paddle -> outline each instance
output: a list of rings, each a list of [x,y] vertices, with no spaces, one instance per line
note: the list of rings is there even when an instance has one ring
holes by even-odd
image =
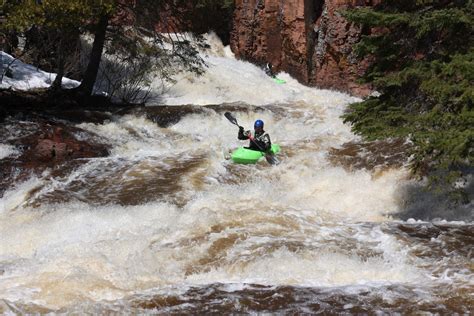
[[[267,162],[273,165],[275,165],[279,164],[279,160],[272,154],[263,150],[263,149],[254,139],[251,135],[248,135],[249,138],[260,150],[262,152],[265,154],[265,158]],[[229,112],[225,112],[224,116],[233,124],[239,127],[240,128],[241,127],[238,123],[236,118]]]

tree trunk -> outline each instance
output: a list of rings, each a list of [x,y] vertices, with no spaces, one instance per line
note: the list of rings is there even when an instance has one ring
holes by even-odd
[[[61,89],[62,85],[62,80],[64,76],[65,68],[64,44],[64,40],[62,37],[59,41],[58,46],[58,53],[57,51],[58,59],[58,65],[57,74],[55,79],[51,86],[51,90],[56,91]]]
[[[100,64],[103,50],[105,43],[106,32],[109,20],[109,16],[107,14],[103,14],[100,18],[94,35],[94,40],[87,69],[84,75],[84,77],[78,89],[85,97],[92,96],[93,89],[99,69]]]

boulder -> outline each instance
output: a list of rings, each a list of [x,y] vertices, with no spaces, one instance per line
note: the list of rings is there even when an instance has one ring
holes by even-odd
[[[78,158],[86,158],[103,157],[108,155],[108,146],[96,142],[97,137],[94,134],[76,127],[59,122],[49,121],[38,119],[31,125],[36,127],[34,131],[26,136],[10,139],[8,141],[9,145],[13,145],[20,151],[20,155],[16,157],[8,157],[0,160],[1,179],[0,182],[0,198],[11,185],[25,180],[33,174],[41,174],[45,169],[74,168],[88,160]],[[75,135],[82,135],[80,140]],[[17,126],[21,126],[19,122]]]

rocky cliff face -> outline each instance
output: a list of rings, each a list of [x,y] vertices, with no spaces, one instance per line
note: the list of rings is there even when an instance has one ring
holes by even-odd
[[[371,92],[370,86],[355,83],[357,79],[365,70],[370,62],[368,58],[362,61],[356,60],[353,52],[354,44],[358,42],[362,34],[360,27],[349,22],[340,15],[340,10],[362,6],[374,6],[382,0],[290,0],[286,1],[276,0],[236,0],[233,28],[231,35],[231,48],[238,58],[245,59],[261,65],[270,61],[276,70],[287,72],[302,82],[310,85],[346,91],[361,96],[365,96]],[[371,30],[364,30],[366,35]]]

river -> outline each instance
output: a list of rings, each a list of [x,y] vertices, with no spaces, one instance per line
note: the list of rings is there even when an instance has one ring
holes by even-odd
[[[358,99],[342,93],[303,86],[286,74],[278,75],[288,82],[278,86],[253,64],[235,60],[215,39],[205,57],[209,70],[203,77],[184,75],[153,102],[180,107],[186,105],[194,109],[167,126],[160,126],[152,118],[156,110],[153,106],[114,118],[101,124],[85,123],[77,124],[111,146],[110,157],[91,159],[68,173],[35,176],[5,192],[0,202],[0,313],[177,313],[181,314],[274,313],[401,313],[468,314],[473,311],[474,273],[474,227],[472,222],[451,215],[430,221],[404,217],[407,206],[405,188],[415,185],[405,166],[350,170],[329,159],[331,150],[359,140],[339,118],[349,103]],[[246,143],[237,140],[237,128],[224,118],[224,111],[231,111],[243,126],[250,128],[256,119],[262,119],[274,143],[281,144],[280,165],[270,166],[264,159],[256,165],[237,165],[224,158],[228,151]],[[16,149],[0,144],[0,157],[11,155]]]

